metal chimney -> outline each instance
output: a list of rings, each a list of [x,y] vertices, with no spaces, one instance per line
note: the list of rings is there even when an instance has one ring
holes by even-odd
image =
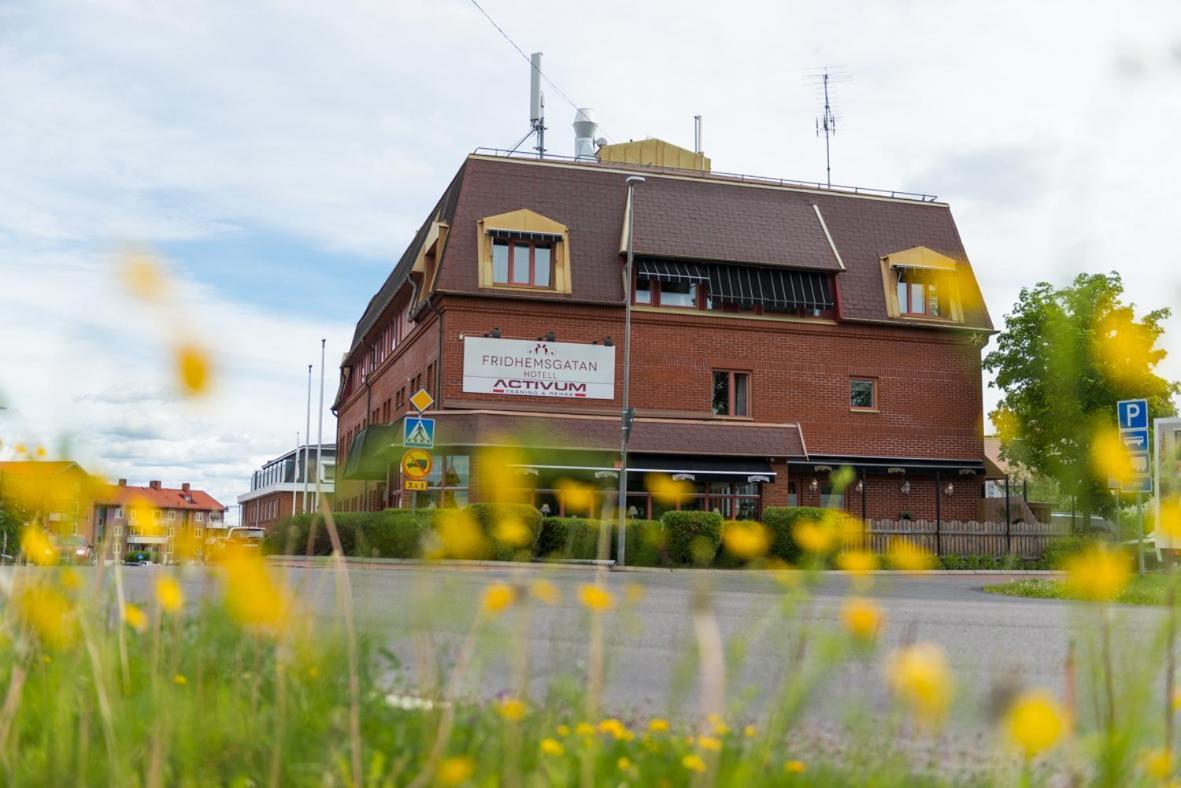
[[[575,160],[597,160],[595,141],[598,128],[596,123],[591,119],[591,108],[578,108],[572,125],[575,135]]]

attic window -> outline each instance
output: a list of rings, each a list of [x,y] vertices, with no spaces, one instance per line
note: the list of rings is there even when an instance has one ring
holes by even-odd
[[[916,317],[963,321],[963,311],[960,303],[957,278],[960,268],[956,260],[925,247],[915,247],[882,257],[882,271],[889,314],[893,317]]]
[[[481,288],[541,291],[563,293],[571,293],[569,234],[566,226],[528,209],[519,210],[484,218],[478,221],[478,248],[479,282]]]

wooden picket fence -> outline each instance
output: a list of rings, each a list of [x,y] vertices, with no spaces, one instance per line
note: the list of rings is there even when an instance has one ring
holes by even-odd
[[[1011,553],[1025,559],[1036,559],[1041,557],[1052,542],[1071,536],[1069,523],[1056,525],[1047,523],[1025,522],[1007,524],[1003,522],[951,521],[936,522],[924,520],[868,520],[864,534],[864,549],[881,554],[885,554],[896,539],[904,539],[936,555],[984,555],[1001,556]]]

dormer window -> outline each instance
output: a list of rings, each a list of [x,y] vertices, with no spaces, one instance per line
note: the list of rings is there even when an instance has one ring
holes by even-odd
[[[486,217],[478,221],[479,244],[478,257],[480,287],[543,291],[567,294],[571,292],[571,280],[569,232],[566,226],[526,208],[507,213]]]
[[[947,288],[940,287],[939,281],[941,277],[938,272],[927,271],[916,269],[898,268],[897,273],[897,281],[896,290],[900,314],[918,316],[940,317],[947,311],[941,307],[941,292]]]
[[[494,238],[492,246],[492,262],[493,284],[525,287],[548,288],[552,287],[553,275],[552,242],[547,240],[531,240],[520,238]]]
[[[882,267],[888,311],[891,317],[933,318],[942,320],[963,321],[963,312],[957,279],[960,268],[956,260],[924,247],[915,247],[883,256]]]

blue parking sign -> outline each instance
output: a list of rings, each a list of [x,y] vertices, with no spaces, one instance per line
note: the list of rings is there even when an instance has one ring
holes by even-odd
[[[1117,411],[1120,430],[1148,429],[1148,409],[1146,400],[1142,399],[1118,401],[1117,406]]]
[[[435,419],[418,416],[407,416],[404,421],[404,436],[403,445],[407,447],[425,448],[429,449],[434,447]]]

